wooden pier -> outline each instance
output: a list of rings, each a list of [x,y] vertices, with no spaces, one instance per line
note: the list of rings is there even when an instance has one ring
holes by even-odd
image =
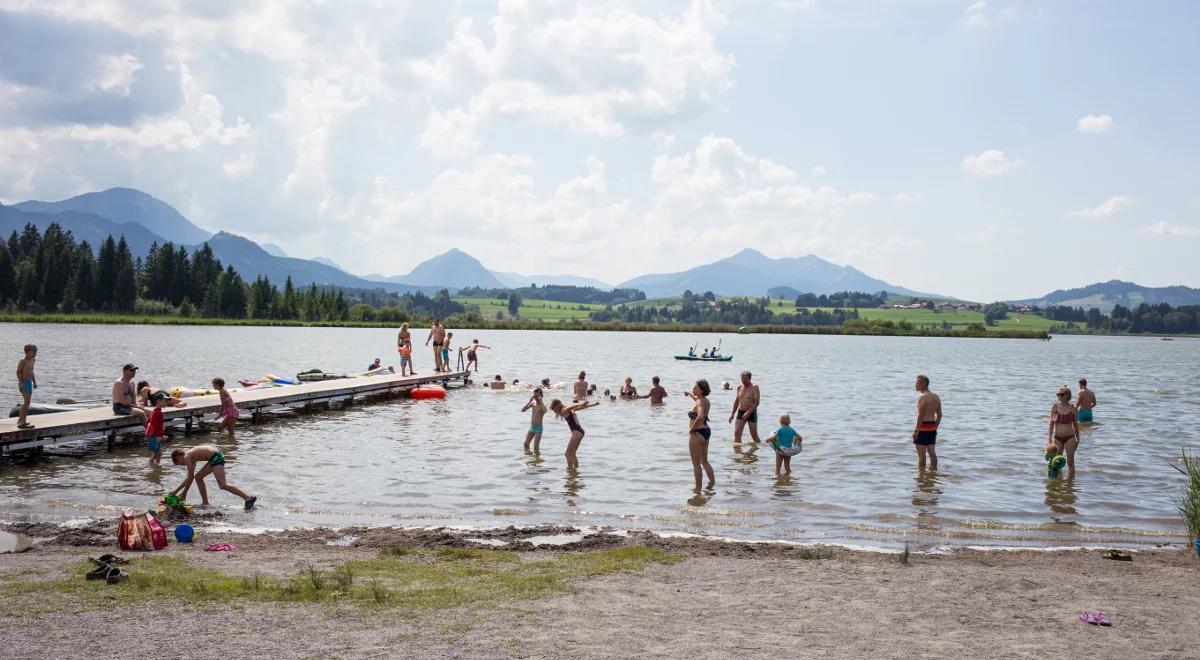
[[[231,392],[235,404],[243,414],[255,419],[270,409],[339,401],[349,406],[357,399],[403,393],[425,384],[448,384],[453,381],[467,381],[468,371],[412,376],[401,376],[394,374],[366,376],[236,392]],[[34,449],[80,438],[85,435],[106,436],[111,448],[119,433],[143,430],[142,423],[132,415],[116,415],[109,404],[100,407],[64,412],[28,416],[35,429],[18,430],[16,417],[0,419],[0,454],[26,449]],[[186,398],[187,406],[183,408],[163,407],[164,422],[182,423],[186,433],[206,417],[215,417],[221,414],[220,397],[215,395]]]

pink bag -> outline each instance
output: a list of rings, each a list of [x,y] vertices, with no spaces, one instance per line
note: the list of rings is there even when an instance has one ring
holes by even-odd
[[[167,548],[167,537],[165,529],[157,518],[150,514],[146,514],[147,521],[151,532],[152,546],[155,551],[161,550]]]

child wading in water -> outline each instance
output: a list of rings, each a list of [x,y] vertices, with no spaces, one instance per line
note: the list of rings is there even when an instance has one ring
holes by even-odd
[[[574,404],[570,406],[564,406],[561,400],[556,399],[551,402],[550,408],[558,418],[565,420],[571,432],[569,442],[565,452],[568,468],[578,468],[579,464],[576,453],[585,433],[577,418],[576,413],[587,408],[597,406],[600,402],[586,402]]]
[[[34,372],[36,357],[38,350],[35,344],[26,344],[24,348],[24,358],[19,361],[16,372],[20,391],[22,396],[22,401],[18,416],[18,423],[17,428],[22,430],[35,428],[27,422],[27,416],[33,390],[37,388],[36,376]]]
[[[524,450],[529,452],[531,441],[533,454],[540,453],[540,442],[543,432],[543,420],[547,408],[543,402],[543,392],[541,388],[535,388],[530,399],[521,411],[531,410],[530,427],[524,442]]]
[[[254,508],[257,497],[251,497],[235,486],[227,482],[225,471],[225,459],[220,449],[212,445],[201,445],[187,450],[175,449],[172,453],[172,462],[176,465],[186,465],[188,473],[183,483],[169,494],[178,496],[184,501],[194,480],[201,495],[203,505],[209,504],[204,478],[210,473],[214,475],[220,489],[231,493],[243,499],[245,511]],[[199,471],[195,470],[198,462],[203,465]]]
[[[161,461],[161,442],[165,436],[164,420],[162,407],[168,396],[163,392],[154,392],[149,395],[149,400],[152,404],[153,408],[145,428],[145,433],[148,449],[152,453],[147,464],[157,466]]]
[[[220,398],[222,412],[218,421],[218,431],[223,429],[227,430],[230,436],[233,436],[236,420],[240,418],[240,412],[233,400],[230,394],[225,388],[225,381],[220,377],[212,379],[212,384],[213,388],[218,390]]]
[[[791,474],[790,461],[791,457],[799,453],[801,449],[802,437],[790,426],[791,420],[789,414],[782,414],[779,418],[780,427],[766,441],[776,449],[775,475],[779,475],[782,467],[783,474]]]

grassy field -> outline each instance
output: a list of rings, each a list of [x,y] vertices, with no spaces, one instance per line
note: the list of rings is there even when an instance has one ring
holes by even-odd
[[[529,300],[527,299],[522,302],[519,312],[519,317],[524,320],[553,322],[572,319],[587,320],[590,313],[595,310],[604,309],[604,305],[594,304],[582,304],[557,301]],[[482,317],[488,320],[497,319],[497,312],[502,313],[502,318],[509,318],[507,301],[494,298],[462,298],[456,297],[452,299],[458,303],[478,306]]]
[[[944,321],[954,327],[963,327],[975,323],[984,323],[984,316],[983,312],[967,311],[948,311],[936,312],[926,309],[889,309],[863,308],[858,310],[860,317],[867,320],[881,319],[896,322],[903,320],[917,326],[933,326],[940,327]],[[996,322],[990,329],[998,330],[1003,329],[1031,330],[1035,331],[1048,330],[1054,322],[1039,316],[1010,313],[1008,318]],[[794,302],[785,300],[772,300],[770,309],[776,313],[795,313]]]

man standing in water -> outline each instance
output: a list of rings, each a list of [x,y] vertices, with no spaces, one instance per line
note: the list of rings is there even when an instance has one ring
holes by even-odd
[[[1097,405],[1097,401],[1094,392],[1087,388],[1087,380],[1081,377],[1078,382],[1079,384],[1079,390],[1076,402],[1077,410],[1077,423],[1093,422],[1093,408]]]
[[[647,394],[637,398],[650,399],[650,404],[662,404],[668,395],[666,389],[661,386],[659,377],[655,375],[652,379],[652,387]]]
[[[939,395],[929,390],[929,378],[924,375],[917,375],[915,384],[915,388],[918,392],[916,425],[913,431],[912,436],[915,448],[918,455],[918,464],[919,470],[926,470],[927,455],[930,470],[937,470],[938,462],[935,447],[938,427],[942,418],[942,407]]]
[[[574,401],[577,402],[584,400],[590,393],[589,384],[586,379],[586,373],[581,371],[573,387]]]
[[[759,443],[759,438],[757,432],[757,411],[760,401],[760,392],[759,387],[751,382],[751,372],[744,370],[741,374],[741,383],[738,387],[729,420],[733,424],[736,415],[736,421],[734,429],[734,445],[740,445],[743,429],[748,424],[752,442]]]
[[[425,343],[428,347],[432,339],[433,345],[433,351],[435,359],[435,371],[439,372],[443,371],[444,367],[442,356],[442,348],[445,342],[446,329],[440,322],[440,318],[434,318],[433,323]]]

